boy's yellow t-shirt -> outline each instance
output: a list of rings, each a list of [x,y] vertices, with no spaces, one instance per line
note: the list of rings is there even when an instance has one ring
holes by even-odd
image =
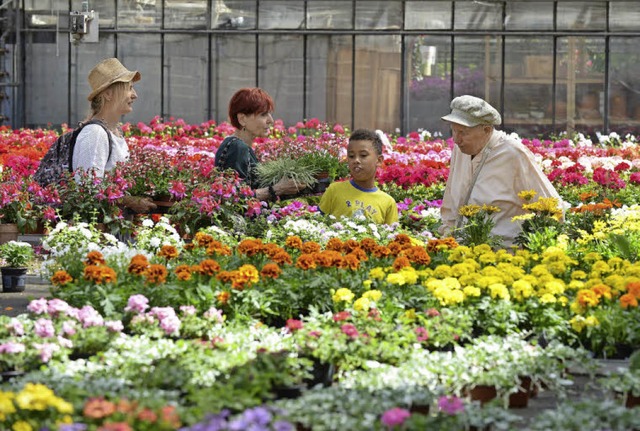
[[[395,201],[391,196],[375,187],[371,189],[363,189],[359,187],[352,181],[345,181],[341,182],[335,182],[331,184],[322,196],[319,205],[320,209],[323,213],[339,217],[343,216],[350,217],[357,213],[361,213],[376,224],[390,224],[398,221],[398,216],[397,205]]]

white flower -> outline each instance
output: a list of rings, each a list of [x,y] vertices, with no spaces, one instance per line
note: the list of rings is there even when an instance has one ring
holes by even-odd
[[[155,225],[154,224],[153,220],[149,219],[150,218],[145,218],[142,222],[142,226],[147,228],[151,228]]]

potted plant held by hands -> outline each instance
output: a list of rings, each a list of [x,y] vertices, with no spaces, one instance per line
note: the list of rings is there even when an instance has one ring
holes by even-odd
[[[0,256],[5,262],[1,269],[2,277],[3,292],[21,292],[25,290],[27,267],[30,262],[34,259],[34,253],[32,247],[29,243],[16,241],[10,241],[0,246]]]

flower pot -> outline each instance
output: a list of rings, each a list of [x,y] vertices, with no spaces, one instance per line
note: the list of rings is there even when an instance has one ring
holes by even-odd
[[[11,370],[9,371],[4,371],[0,373],[0,377],[1,377],[0,381],[5,382],[7,382],[14,378],[19,377],[25,374],[25,371],[19,370]]]
[[[6,224],[0,223],[0,244],[3,244],[13,240],[13,241],[17,241],[19,233],[18,229],[17,224],[13,223],[8,223]]]
[[[516,392],[509,395],[509,408],[523,408],[527,407],[531,389],[531,383],[532,381],[530,377],[524,376],[525,377],[520,377],[519,390]]]
[[[2,280],[3,292],[7,293],[18,292],[24,292],[26,285],[26,280],[27,268],[20,268],[5,267],[1,268]]]
[[[481,405],[483,405],[497,397],[497,391],[495,386],[491,385],[476,385],[468,391],[471,400],[476,401],[480,401]]]
[[[633,408],[639,406],[640,406],[640,396],[635,396],[630,392],[626,394],[626,398],[625,405],[628,408]]]

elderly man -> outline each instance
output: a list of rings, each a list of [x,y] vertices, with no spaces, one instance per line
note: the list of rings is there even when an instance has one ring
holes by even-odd
[[[468,204],[491,205],[500,208],[500,212],[493,214],[495,224],[491,234],[502,238],[504,247],[512,246],[521,230],[521,222],[512,222],[512,217],[523,214],[522,201],[517,195],[523,190],[535,190],[539,197],[555,197],[561,202],[560,196],[536,162],[532,153],[517,140],[503,132],[494,129],[495,125],[501,124],[501,117],[497,110],[481,98],[465,95],[455,98],[451,103],[451,113],[441,118],[450,124],[455,145],[452,152],[449,176],[446,185],[441,211],[442,225],[439,232],[444,235],[455,235],[454,230],[462,226],[462,220],[458,213],[460,207]]]

